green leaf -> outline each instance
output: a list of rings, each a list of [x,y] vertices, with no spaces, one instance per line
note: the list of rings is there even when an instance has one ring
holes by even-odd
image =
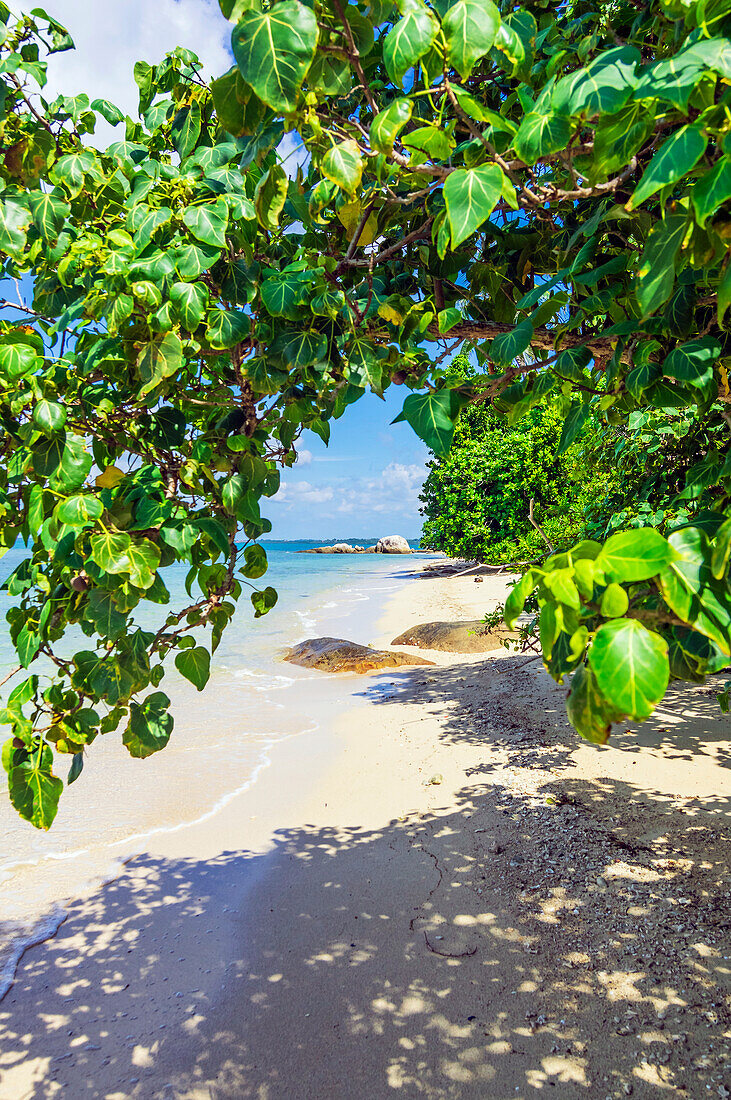
[[[328,287],[322,291],[311,299],[309,304],[314,315],[336,318],[344,308],[346,299],[344,293],[338,289]]]
[[[717,213],[719,209],[731,196],[731,156],[726,155],[720,158],[711,171],[705,173],[700,179],[695,182],[690,193],[698,224],[703,228],[708,218]]]
[[[142,704],[130,702],[130,718],[122,739],[131,756],[137,758],[145,758],[162,749],[167,745],[173,728],[173,717],[167,712],[171,702],[163,692],[155,692],[146,698]]]
[[[407,14],[392,27],[385,39],[383,45],[383,58],[388,75],[397,86],[401,87],[406,72],[416,64],[429,50],[439,29],[439,24],[425,5],[415,1]]]
[[[143,383],[140,393],[141,397],[153,389],[164,379],[171,376],[182,368],[184,361],[182,344],[179,336],[175,332],[170,332],[159,338],[142,345],[137,357],[137,367],[140,379]]]
[[[317,20],[313,11],[297,0],[283,0],[266,13],[246,10],[232,34],[232,45],[234,56],[244,79],[254,90],[261,100],[277,112],[292,113],[296,108],[304,79],[315,55],[318,38]]]
[[[266,573],[268,567],[267,556],[263,547],[258,544],[245,547],[244,554],[245,563],[242,569],[243,575],[250,579],[257,579]]]
[[[702,57],[694,55],[692,46],[690,50],[682,50],[676,55],[647,66],[641,73],[635,89],[635,98],[648,105],[657,99],[671,103],[684,113],[687,113],[689,98],[701,77],[705,68],[709,67]]]
[[[534,336],[534,329],[530,321],[524,320],[511,331],[498,335],[492,342],[489,349],[489,357],[497,363],[506,366],[512,363],[528,349]]]
[[[102,502],[98,497],[88,494],[71,496],[55,508],[55,514],[59,521],[73,527],[81,527],[92,524],[102,516],[104,509]]]
[[[91,556],[96,565],[106,573],[115,574],[128,573],[130,565],[129,553],[131,545],[130,536],[124,532],[117,532],[103,531],[92,536],[89,543]]]
[[[102,115],[106,122],[113,126],[115,126],[124,120],[125,116],[121,110],[108,100],[97,98],[91,102],[90,109]]]
[[[128,570],[131,582],[137,587],[144,589],[150,588],[155,580],[155,573],[160,563],[160,551],[156,544],[147,538],[143,538],[136,541],[130,541],[127,553],[129,565]]]
[[[28,344],[22,343],[0,344],[0,374],[12,382],[26,374],[38,369],[43,361],[38,357],[36,350]]]
[[[463,321],[463,317],[460,311],[454,307],[450,307],[441,311],[437,315],[438,327],[440,334],[446,334],[454,327]]]
[[[168,223],[172,217],[172,210],[167,207],[152,209],[142,205],[138,205],[133,208],[127,219],[127,228],[134,233],[134,241],[137,249],[142,250],[150,243],[153,237],[160,228]]]
[[[46,399],[40,399],[33,408],[33,420],[40,429],[47,432],[55,432],[63,428],[66,421],[66,410],[60,403]]]
[[[224,508],[241,522],[251,522],[256,523],[260,521],[260,516],[257,497],[254,492],[250,491],[249,481],[240,472],[231,476],[225,483],[222,490],[222,501]]]
[[[212,81],[210,87],[217,118],[222,127],[230,134],[237,137],[243,133],[245,128],[245,106],[250,94],[237,66],[233,66],[228,72],[218,79]]]
[[[196,521],[196,527],[206,535],[225,558],[229,557],[231,551],[231,547],[226,529],[219,521],[211,517],[199,517]]]
[[[83,769],[84,761],[84,755],[82,750],[73,755],[71,767],[68,774],[67,781],[67,785],[71,785],[80,775]]]
[[[250,319],[243,311],[223,310],[214,310],[208,314],[206,326],[206,339],[212,348],[223,349],[232,347],[247,337],[250,330]]]
[[[650,162],[627,205],[628,210],[634,209],[664,186],[677,182],[693,168],[703,154],[708,143],[708,138],[698,125],[687,125],[680,128],[666,140]]]
[[[636,82],[635,69],[642,59],[639,51],[633,47],[623,46],[601,52],[587,67],[561,79],[552,92],[551,103],[554,110],[573,115],[593,116],[614,114],[622,108],[632,93]]]
[[[554,113],[545,115],[530,111],[524,117],[513,141],[513,146],[518,156],[529,165],[534,165],[536,161],[566,148],[573,133],[573,126],[568,116]]]
[[[68,492],[78,488],[83,483],[91,468],[92,456],[85,451],[85,443],[83,437],[61,432],[49,438],[42,439],[33,445],[33,469],[39,476],[53,479],[52,488]]]
[[[192,152],[195,147],[201,132],[201,110],[200,103],[194,100],[190,105],[182,108],[175,114],[171,127],[171,138],[180,157],[184,158]]]
[[[517,620],[522,613],[527,599],[537,585],[536,576],[532,570],[528,570],[511,588],[505,601],[504,614],[504,620],[509,630],[513,629]]]
[[[721,346],[718,341],[711,337],[703,337],[676,347],[666,358],[662,368],[664,374],[679,381],[701,389],[706,388],[713,379],[713,365],[721,352]]]
[[[401,141],[404,147],[412,151],[411,163],[415,165],[423,163],[428,159],[439,161],[447,161],[455,147],[455,142],[452,132],[452,126],[448,129],[435,125],[426,125],[414,129],[403,135]]]
[[[714,578],[719,579],[723,578],[727,570],[729,559],[731,556],[731,519],[727,519],[722,525],[716,534],[713,547],[711,567]]]
[[[20,631],[15,641],[15,645],[21,665],[26,668],[30,665],[36,656],[40,648],[42,640],[41,636],[26,624]]]
[[[351,195],[355,193],[360,184],[363,170],[363,165],[358,144],[353,140],[349,139],[332,146],[322,159],[320,166],[323,175],[347,193]]]
[[[315,332],[285,332],[280,334],[271,346],[271,352],[289,366],[301,368],[320,363],[324,365],[327,361],[328,345],[327,338],[322,334]]]
[[[563,454],[572,444],[580,434],[589,416],[589,410],[583,402],[573,402],[563,424],[562,432],[556,452],[557,456]]]
[[[454,249],[479,228],[492,212],[502,196],[504,177],[501,169],[495,165],[486,165],[475,168],[454,170],[447,178],[444,185],[444,195],[451,234],[451,244]]]
[[[647,629],[636,620],[622,618],[606,623],[600,627],[589,650],[589,665],[595,676],[598,688],[610,706],[636,719],[643,720],[649,716],[665,694],[669,680],[668,645],[661,636]]]
[[[279,220],[287,198],[289,182],[283,168],[276,163],[264,174],[257,185],[255,193],[255,205],[257,220],[264,230],[275,231],[279,225]]]
[[[714,579],[712,571],[713,554],[703,530],[690,526],[671,533],[669,540],[675,552],[675,559],[659,576],[659,586],[666,603],[677,616],[692,625],[693,629],[711,640],[728,656],[731,651],[731,602],[725,585]]]
[[[413,107],[412,100],[405,98],[398,98],[384,110],[379,112],[372,121],[369,132],[371,148],[388,156],[392,153],[395,140],[403,128],[411,118]]]
[[[182,650],[175,656],[175,664],[179,672],[201,692],[206,685],[210,676],[210,655],[207,649],[201,646]]]
[[[639,528],[612,535],[604,544],[600,553],[596,559],[596,566],[604,571],[611,580],[617,582],[635,582],[647,580],[659,574],[666,565],[677,557],[670,543],[657,530],[650,528]]]
[[[268,312],[273,316],[277,317],[281,316],[296,320],[299,315],[298,307],[305,298],[310,281],[309,273],[284,271],[279,276],[267,279],[261,284],[260,291],[262,300]]]
[[[213,203],[187,207],[183,214],[183,222],[196,239],[206,245],[224,247],[226,243],[226,231],[228,223],[228,206],[224,199],[219,197]]]
[[[23,749],[11,749],[8,771],[8,786],[11,803],[21,816],[37,828],[47,830],[51,825],[56,815],[60,796],[63,790],[63,782],[52,774],[53,754],[49,745],[42,743],[29,750]]]
[[[277,599],[277,593],[275,589],[269,586],[262,591],[253,592],[251,596],[251,601],[255,609],[255,618],[263,616],[276,605]]]
[[[76,197],[81,191],[84,185],[85,176],[94,171],[96,162],[93,154],[88,150],[82,153],[69,154],[61,157],[54,165],[50,174],[53,182],[63,184],[71,198]]]
[[[457,416],[466,399],[454,390],[444,389],[434,393],[420,394],[413,394],[406,398],[402,411],[392,422],[407,421],[417,434],[436,455],[446,455],[450,448],[455,429]]]
[[[500,24],[500,17],[497,7],[489,0],[459,0],[449,8],[442,22],[442,29],[446,38],[448,63],[459,72],[462,78],[466,80],[471,74],[476,62],[488,53],[494,44]]]
[[[181,280],[188,282],[192,282],[211,267],[218,259],[220,255],[220,247],[203,247],[189,243],[177,247],[171,254],[176,271]]]
[[[587,170],[591,179],[604,178],[627,165],[632,157],[643,144],[653,129],[655,118],[655,111],[645,102],[632,102],[617,112],[600,118],[596,126],[593,152],[588,164]]]
[[[629,599],[626,590],[620,585],[615,582],[611,582],[607,587],[602,595],[600,603],[600,610],[602,615],[607,618],[618,618],[625,615],[629,606]]]
[[[727,265],[719,284],[717,294],[717,314],[719,326],[723,323],[724,316],[726,312],[731,304],[731,261]]]
[[[66,219],[70,213],[70,206],[52,192],[36,192],[28,194],[28,202],[32,215],[33,223],[44,240],[53,243],[57,240]]]
[[[172,285],[169,293],[175,312],[176,317],[188,332],[194,332],[204,318],[208,303],[208,289],[203,282],[186,283],[177,282]]]
[[[31,223],[32,217],[30,209],[13,200],[7,199],[0,203],[0,250],[17,259],[22,256],[26,241],[27,230]]]
[[[581,665],[573,675],[569,694],[567,700],[567,715],[572,726],[584,739],[596,744],[605,744],[609,738],[612,722],[621,720],[624,715],[611,706],[600,692],[594,672],[589,666]]]
[[[118,607],[111,592],[102,588],[94,588],[88,595],[86,608],[87,614],[95,629],[102,637],[115,639],[127,631],[127,617]]]
[[[648,316],[666,302],[672,292],[676,276],[675,264],[677,255],[683,242],[688,226],[687,218],[683,215],[671,215],[653,227],[642,255],[638,269],[637,296],[644,317]]]

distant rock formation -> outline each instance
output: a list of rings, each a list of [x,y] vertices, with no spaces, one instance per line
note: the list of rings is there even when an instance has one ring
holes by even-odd
[[[399,535],[392,535],[380,538],[377,543],[375,549],[375,553],[404,554],[411,553],[412,551],[407,540]]]
[[[342,639],[326,638],[318,638],[305,640],[291,649],[285,656],[286,661],[305,667],[333,673],[344,672],[362,673],[375,669],[408,665],[434,665],[431,661],[408,653],[377,650]]]
[[[404,632],[392,641],[393,645],[409,645],[428,649],[459,653],[489,652],[502,648],[504,640],[518,637],[515,633],[504,629],[488,630],[481,620],[456,622],[434,622],[419,624]]]
[[[298,553],[336,554],[347,554],[360,553],[364,552],[364,548],[360,546],[355,546],[345,543],[338,543],[331,546],[320,547],[298,551]]]
[[[373,553],[407,554],[413,552],[406,539],[397,535],[382,537],[376,544],[368,547],[339,543],[329,546],[318,547],[297,551],[299,553],[334,554]]]

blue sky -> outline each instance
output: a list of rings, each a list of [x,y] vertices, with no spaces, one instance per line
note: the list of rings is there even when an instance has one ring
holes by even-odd
[[[397,534],[417,538],[421,528],[418,495],[426,470],[427,451],[407,424],[390,425],[408,392],[402,387],[391,387],[384,402],[370,393],[347,411],[342,419],[333,423],[329,447],[310,432],[302,439],[300,460],[292,470],[283,471],[281,492],[263,510],[274,523],[273,538],[311,537],[332,538]],[[83,92],[110,100],[132,115],[136,114],[137,90],[131,75],[135,60],[153,63],[178,44],[196,51],[210,75],[218,76],[233,64],[229,46],[231,27],[221,15],[217,0],[103,0],[49,0],[48,13],[66,25],[78,49],[50,58],[48,94]],[[102,144],[119,136],[104,123],[97,132]]]

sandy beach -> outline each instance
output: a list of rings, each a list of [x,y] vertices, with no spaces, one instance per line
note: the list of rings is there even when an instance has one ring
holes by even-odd
[[[102,1097],[106,1100],[296,1100],[416,1098],[575,1098],[731,1096],[731,916],[728,836],[731,811],[730,719],[717,709],[714,684],[671,691],[652,719],[635,730],[619,730],[605,749],[581,743],[565,720],[564,687],[553,684],[536,659],[504,652],[467,655],[420,651],[435,667],[400,668],[363,676],[341,675],[342,712],[336,723],[277,745],[257,782],[209,821],[157,838],[108,885],[72,903],[55,937],[26,951],[0,1008],[0,1100]],[[375,636],[351,639],[383,646],[417,622],[479,618],[505,596],[506,577],[426,576],[409,579],[385,608]]]

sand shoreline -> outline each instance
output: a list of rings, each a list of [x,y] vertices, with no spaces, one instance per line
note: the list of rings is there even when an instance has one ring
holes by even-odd
[[[0,1100],[53,1097],[172,1100],[428,1097],[530,1097],[552,1085],[558,1097],[722,1096],[731,1056],[729,1025],[729,884],[723,844],[731,809],[727,722],[711,705],[710,688],[693,689],[634,734],[620,734],[608,750],[580,745],[565,723],[562,690],[523,656],[426,654],[435,668],[397,669],[340,681],[360,705],[342,714],[335,726],[275,747],[270,765],[251,789],[208,824],[156,842],[115,881],[74,905],[55,939],[28,951],[0,1011]],[[382,645],[418,621],[478,618],[504,594],[505,577],[469,577],[413,580],[390,599],[375,637],[352,639]]]

